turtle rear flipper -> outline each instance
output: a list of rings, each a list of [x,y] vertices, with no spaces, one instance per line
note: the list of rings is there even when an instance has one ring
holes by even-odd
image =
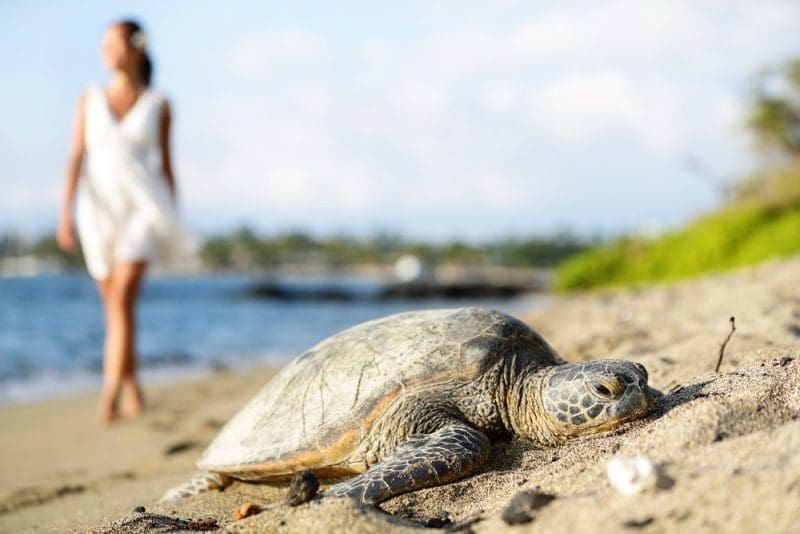
[[[188,497],[212,490],[223,489],[231,484],[233,480],[231,477],[222,474],[210,472],[204,472],[196,475],[186,482],[167,491],[159,502],[171,501]]]
[[[482,467],[488,459],[490,450],[490,441],[485,434],[463,423],[459,422],[446,426],[431,434],[414,436],[409,439],[383,461],[375,465],[364,473],[352,479],[332,486],[323,496],[350,497],[364,503],[376,504],[396,495],[426,487],[439,485],[464,478]]]

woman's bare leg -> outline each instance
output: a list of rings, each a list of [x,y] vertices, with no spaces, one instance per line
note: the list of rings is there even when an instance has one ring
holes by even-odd
[[[105,301],[107,333],[106,337],[104,361],[104,388],[101,396],[100,419],[108,423],[117,417],[116,402],[120,392],[123,396],[123,404],[122,415],[133,418],[142,412],[142,396],[136,377],[135,344],[135,311],[140,284],[146,269],[146,262],[130,262],[115,265],[109,278]]]
[[[109,363],[110,355],[108,349],[109,325],[109,313],[108,304],[109,290],[111,286],[111,275],[109,277],[97,280],[97,287],[103,308],[105,328],[106,334],[104,344],[103,371],[104,373],[104,386],[101,393],[98,405],[98,419],[104,423],[109,423],[118,417],[116,407],[116,399],[117,393],[110,390],[107,386],[109,382],[107,376],[110,367]]]

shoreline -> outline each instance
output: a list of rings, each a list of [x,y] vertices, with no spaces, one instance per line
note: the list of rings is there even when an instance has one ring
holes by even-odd
[[[253,285],[236,278],[147,280],[137,316],[140,326],[138,339],[139,367],[147,382],[150,375],[156,383],[206,374],[206,368],[226,367],[241,368],[252,365],[284,363],[329,335],[360,322],[412,308],[457,306],[476,301],[412,300],[389,302],[339,302],[306,300],[293,303],[247,297],[247,291]],[[0,405],[60,398],[100,389],[104,327],[101,308],[94,285],[87,276],[65,276],[0,283],[0,318],[3,322],[0,337]],[[538,294],[482,303],[514,313],[548,303],[549,297]],[[348,286],[355,294],[367,286],[353,282]]]
[[[83,393],[64,399],[0,406],[0,423],[12,439],[1,440],[0,470],[4,475],[0,488],[0,531],[35,531],[41,527],[62,532],[84,530],[110,517],[130,512],[138,504],[158,500],[163,492],[191,472],[202,443],[211,439],[230,414],[238,409],[242,396],[254,394],[274,373],[277,368],[262,367],[244,370],[211,372],[208,376],[161,384],[148,384],[145,388],[146,413],[138,419],[119,421],[105,428],[95,421],[97,393]]]
[[[12,382],[7,384],[8,388],[0,398],[0,410],[10,407],[31,405],[52,402],[68,401],[77,398],[99,394],[102,384],[102,376],[97,373],[73,373],[66,376],[54,374],[50,376],[41,376],[25,382]],[[294,357],[290,355],[271,355],[260,360],[243,358],[235,361],[216,362],[212,363],[198,362],[187,365],[167,365],[142,369],[139,373],[140,379],[145,389],[179,386],[189,382],[197,382],[207,380],[219,373],[229,372],[239,374],[279,369]]]
[[[211,492],[166,505],[157,502],[164,492],[192,475],[196,458],[226,420],[266,383],[275,368],[232,369],[177,383],[145,385],[147,411],[142,418],[100,429],[94,419],[95,397],[92,393],[57,401],[0,406],[0,424],[9,439],[0,441],[0,531],[137,532],[145,515],[130,513],[137,506],[173,519],[213,519],[218,526],[237,531],[319,532],[339,526],[346,531],[382,532],[407,530],[443,516],[453,523],[471,521],[474,532],[502,532],[510,529],[499,517],[511,498],[521,490],[537,488],[557,498],[540,511],[530,528],[543,531],[595,532],[598,522],[617,530],[727,532],[765,531],[790,533],[800,519],[800,386],[800,257],[686,282],[629,290],[615,290],[563,296],[544,308],[520,315],[569,361],[614,357],[642,362],[649,371],[651,385],[667,393],[654,416],[616,432],[541,450],[515,439],[494,444],[489,468],[465,480],[400,496],[380,506],[390,517],[378,511],[360,511],[337,499],[290,509],[282,505],[286,485],[236,483],[224,492]],[[645,455],[672,481],[671,486],[628,498],[610,488],[605,472],[606,461],[616,455]],[[712,373],[721,341],[727,335],[732,314],[738,328],[727,347],[720,374]],[[232,512],[245,502],[256,502],[267,511],[234,523]]]

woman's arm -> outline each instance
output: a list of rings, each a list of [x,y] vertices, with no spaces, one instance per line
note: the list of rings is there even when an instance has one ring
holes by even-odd
[[[77,247],[74,230],[72,211],[75,193],[83,162],[85,151],[84,137],[85,123],[85,95],[82,95],[78,102],[69,153],[64,191],[60,213],[57,234],[57,240],[59,247],[68,252],[74,251]]]
[[[171,159],[170,142],[171,118],[171,111],[168,101],[164,100],[161,116],[160,127],[160,141],[162,160],[162,170],[174,199],[176,195],[176,186]]]

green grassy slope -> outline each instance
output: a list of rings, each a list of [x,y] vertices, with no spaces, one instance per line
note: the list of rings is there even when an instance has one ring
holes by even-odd
[[[752,202],[735,204],[716,213],[699,219],[680,230],[665,234],[652,241],[632,238],[625,238],[609,245],[584,252],[563,263],[556,272],[555,289],[565,290],[624,285],[681,279],[713,271],[720,271],[756,263],[767,259],[800,253],[800,205],[771,206],[763,203]]]

